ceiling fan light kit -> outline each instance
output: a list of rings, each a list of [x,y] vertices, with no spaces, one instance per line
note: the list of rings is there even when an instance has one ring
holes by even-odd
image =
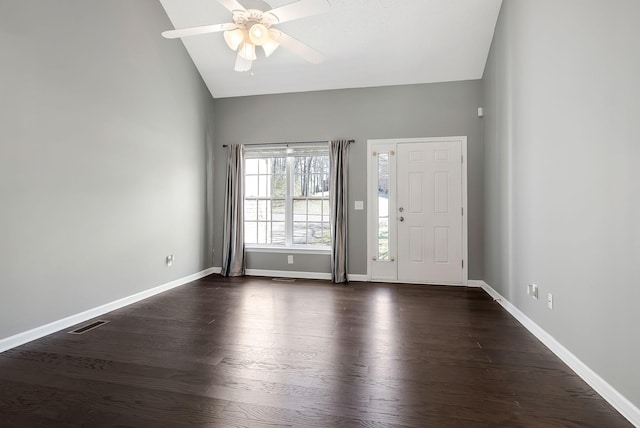
[[[240,72],[249,71],[257,58],[255,46],[261,46],[267,58],[281,45],[310,62],[316,64],[324,59],[323,55],[298,40],[279,31],[271,28],[272,25],[300,18],[318,13],[329,7],[326,0],[300,0],[275,9],[263,11],[256,9],[247,9],[236,0],[218,0],[219,3],[232,13],[233,23],[211,25],[166,31],[161,34],[166,38],[179,38],[196,35],[217,32],[223,32],[224,41],[230,49],[237,52],[234,70]],[[269,7],[267,3],[261,2],[264,6]]]
[[[270,36],[266,27],[263,24],[257,23],[253,24],[249,30],[249,37],[252,43],[258,46],[261,46],[270,41]]]
[[[244,34],[242,30],[238,28],[238,29],[227,31],[224,32],[224,39],[229,48],[236,51],[245,38]]]
[[[279,46],[280,32],[271,28],[269,31],[270,39],[265,43],[261,45],[263,49],[266,57],[269,57]]]
[[[240,45],[240,46],[238,50],[238,56],[248,60],[253,61],[257,59],[255,49],[255,45],[249,42],[245,41]]]
[[[248,60],[239,55],[236,57],[235,70],[236,71],[242,72],[249,71],[251,68],[253,60]]]

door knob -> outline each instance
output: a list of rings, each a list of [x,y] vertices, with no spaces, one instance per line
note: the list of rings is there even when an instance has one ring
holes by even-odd
[[[404,222],[404,218],[402,215],[399,219],[400,222]]]
[[[400,207],[399,210],[399,212],[404,212],[404,208],[402,207]]]

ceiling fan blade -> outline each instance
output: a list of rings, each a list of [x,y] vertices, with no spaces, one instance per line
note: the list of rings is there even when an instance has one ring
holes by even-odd
[[[171,30],[165,31],[161,33],[163,37],[170,39],[180,38],[185,37],[211,33],[232,30],[238,27],[236,23],[227,23],[223,24],[219,24],[202,26],[186,28],[182,29]]]
[[[275,30],[279,33],[276,37],[276,33],[274,30],[274,38],[280,45],[301,57],[311,63],[316,64],[322,63],[325,59],[325,56],[316,50],[294,38],[278,30]]]
[[[241,5],[238,1],[234,0],[218,0],[219,3],[224,7],[231,12],[238,11],[238,10],[242,11],[246,11],[246,8]]]
[[[330,10],[330,5],[327,0],[300,0],[271,10],[265,13],[275,16],[278,23],[281,23],[305,17],[319,14],[327,12]]]

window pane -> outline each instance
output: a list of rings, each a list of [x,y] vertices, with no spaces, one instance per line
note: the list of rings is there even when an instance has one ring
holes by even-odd
[[[265,206],[266,212],[266,220],[272,220],[272,202],[271,200],[267,200],[266,202],[265,200],[266,208]]]
[[[389,223],[388,218],[379,218],[378,223],[378,260],[389,260]]]
[[[257,197],[258,195],[258,176],[250,175],[246,175],[245,178],[245,197]]]
[[[257,219],[260,220],[270,220],[270,201],[264,200],[259,200],[258,202],[258,206]]]
[[[270,222],[265,222],[266,230],[265,244],[271,244],[272,242],[272,223]]]
[[[318,197],[323,197],[324,193],[328,190],[328,183],[324,179],[324,174],[314,174],[311,178],[311,185],[310,183],[311,191],[311,196]]]
[[[296,197],[306,197],[307,195],[307,185],[305,181],[305,177],[303,175],[299,174],[295,174],[294,177],[294,192],[293,196]]]
[[[245,243],[250,244],[257,244],[257,223],[253,222],[245,222],[245,227],[244,231],[245,237]]]
[[[245,162],[245,174],[253,175],[254,174],[258,174],[258,164],[259,160],[257,159],[246,159]]]
[[[270,189],[270,176],[266,175],[261,175],[259,176],[258,189],[258,196],[261,197],[266,197],[271,196],[267,193],[267,189]]]
[[[303,199],[297,199],[293,201],[293,217],[294,221],[302,221],[306,222],[307,218],[307,200]]]
[[[253,200],[245,200],[244,205],[244,216],[246,221],[253,221],[257,220],[257,201]]]
[[[378,260],[385,261],[389,260],[389,240],[387,239],[379,239],[378,242]]]
[[[267,230],[266,223],[264,222],[258,222],[258,239],[257,237],[258,244],[266,244],[268,243],[266,238],[267,234]]]
[[[324,223],[323,226],[323,244],[328,246],[331,245],[331,237],[330,226],[328,223]]]
[[[293,222],[293,244],[297,245],[301,245],[306,244],[307,233],[306,228],[306,222]]]
[[[262,158],[264,159],[259,159],[259,172],[260,174],[264,174],[268,172],[269,170],[269,166],[271,159],[272,158]]]
[[[308,221],[322,221],[322,200],[308,200]]]
[[[273,200],[271,204],[272,208],[272,219],[275,221],[279,221],[284,222],[285,220],[285,201],[283,200]]]
[[[284,222],[272,222],[272,244],[277,245],[285,245],[286,241],[285,224]]]
[[[308,224],[307,231],[307,240],[308,244],[317,245],[321,245],[323,241],[323,231],[322,224],[313,222]]]
[[[287,185],[286,176],[287,175],[279,174],[277,175],[273,175],[271,181],[271,196],[278,197],[286,197],[286,189]]]
[[[379,195],[378,200],[378,216],[381,217],[387,217],[389,214],[389,202],[388,195],[382,196]]]
[[[294,196],[302,196],[306,197],[315,195],[320,196],[325,190],[328,191],[328,182],[325,178],[328,173],[328,156],[302,156],[294,158]]]
[[[275,175],[286,175],[286,158],[284,157],[280,157],[276,158],[273,158],[272,161],[271,173]]]
[[[324,197],[328,198],[329,196],[330,178],[328,172],[328,168],[322,176],[323,186],[323,197]]]
[[[326,200],[326,199],[322,201],[322,212],[324,216],[330,216],[330,211],[329,200]]]
[[[378,243],[377,256],[378,260],[384,261],[389,260],[389,153],[380,153],[378,156],[377,177],[378,185]]]
[[[380,153],[378,156],[378,169],[377,173],[378,177],[378,190],[379,194],[388,194],[389,186],[389,153]]]

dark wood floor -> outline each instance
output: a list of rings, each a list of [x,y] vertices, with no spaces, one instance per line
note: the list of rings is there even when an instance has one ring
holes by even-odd
[[[629,423],[480,289],[357,283],[344,287],[321,281],[276,282],[266,278],[230,279],[214,275],[100,317],[111,322],[79,336],[61,332],[0,354],[0,427],[201,427],[631,427]]]

